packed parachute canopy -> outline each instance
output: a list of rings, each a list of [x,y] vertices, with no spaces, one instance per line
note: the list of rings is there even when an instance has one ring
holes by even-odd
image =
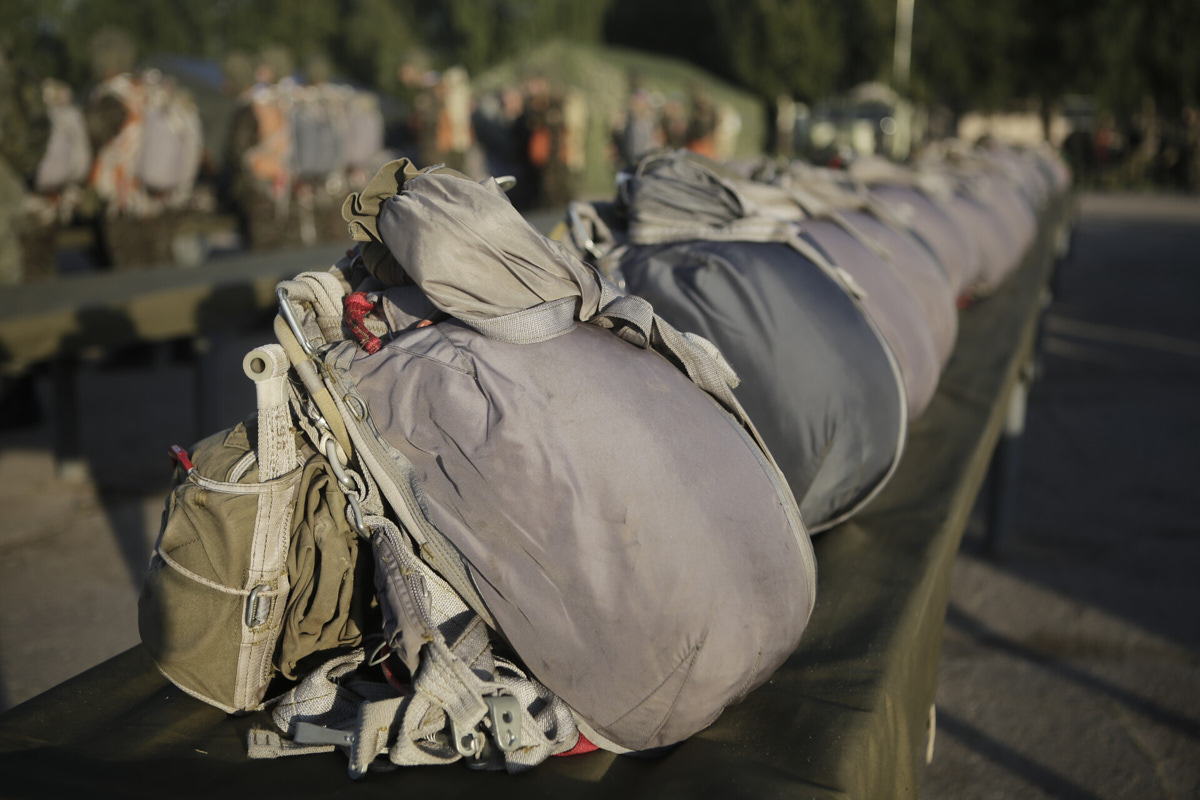
[[[262,758],[342,747],[357,778],[382,757],[397,766],[467,760],[480,767],[521,771],[555,755],[588,751],[656,753],[696,734],[774,673],[796,649],[816,602],[816,557],[810,536],[850,519],[880,493],[901,460],[911,423],[925,413],[955,345],[959,308],[988,300],[1032,253],[1041,220],[1068,189],[1069,175],[1045,150],[947,143],[908,166],[864,160],[837,171],[768,158],[723,164],[687,150],[654,151],[620,176],[613,201],[573,204],[554,238],[534,230],[492,177],[479,182],[443,165],[420,169],[406,158],[387,163],[339,208],[355,246],[335,267],[281,283],[275,343],[249,353],[243,365],[258,385],[258,411],[247,423],[203,441],[172,494],[140,604],[143,641],[166,676],[186,691],[229,712],[261,708],[277,674],[294,681],[271,707],[274,727],[252,730],[248,752]],[[298,496],[299,527],[257,505],[285,509]],[[230,495],[224,512],[206,492]]]
[[[651,154],[620,178],[612,201],[571,204],[564,238],[607,277],[652,303],[672,325],[701,334],[715,343],[741,378],[737,393],[787,477],[810,531],[824,530],[850,517],[880,490],[901,458],[908,424],[927,409],[955,343],[959,308],[992,293],[1021,265],[1045,210],[1069,189],[1070,176],[1063,162],[1049,149],[987,143],[971,146],[951,141],[929,148],[909,165],[867,156],[838,171],[801,162],[764,159],[717,163],[682,149]]]

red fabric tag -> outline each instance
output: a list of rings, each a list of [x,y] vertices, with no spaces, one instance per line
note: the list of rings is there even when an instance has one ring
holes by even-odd
[[[581,733],[576,744],[571,750],[556,754],[556,757],[565,757],[585,754],[595,751],[599,749],[596,745],[591,742]]]

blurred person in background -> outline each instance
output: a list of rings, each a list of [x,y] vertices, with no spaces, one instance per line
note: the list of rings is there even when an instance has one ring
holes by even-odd
[[[689,123],[688,114],[682,96],[672,92],[664,103],[660,122],[661,128],[661,139],[664,147],[674,150],[687,147],[688,141]]]
[[[26,196],[22,227],[23,272],[26,280],[34,277],[51,276],[57,273],[57,243],[59,230],[72,223],[84,197],[84,188],[91,168],[93,155],[82,110],[75,102],[70,86],[59,80],[47,78],[41,82],[42,101],[50,126],[50,134],[33,180],[32,191]]]
[[[11,62],[7,47],[0,44],[0,285],[15,285],[23,280],[22,227],[27,198],[50,137],[50,122],[44,106],[40,81],[32,73]]]
[[[520,140],[517,124],[524,107],[524,100],[519,89],[507,86],[479,97],[472,115],[472,125],[477,141],[485,153],[487,174],[494,176],[513,176],[517,181],[517,185],[508,195],[517,206],[516,194],[522,190],[526,177],[524,173],[524,159],[520,154]]]
[[[268,46],[256,58],[240,53],[232,53],[224,63],[227,90],[236,93],[236,104],[225,147],[225,167],[230,201],[238,217],[243,237],[251,249],[279,247],[288,241],[292,184],[292,133],[289,119],[290,97],[287,84],[280,85],[280,78],[290,79],[292,63],[289,51],[281,46]]]
[[[635,82],[634,87],[630,94],[623,117],[619,122],[614,135],[618,169],[630,169],[636,165],[644,155],[663,146],[662,129],[659,123],[658,112],[650,93]]]
[[[1193,106],[1184,107],[1182,114],[1185,161],[1186,189],[1192,192],[1200,191],[1200,110]]]
[[[523,86],[524,108],[518,123],[519,138],[528,178],[527,192],[521,196],[525,208],[544,208],[545,170],[553,148],[552,115],[550,89],[548,81],[543,76],[535,76],[525,81]]]
[[[717,158],[715,138],[718,126],[718,116],[716,104],[710,94],[698,86],[693,86],[691,93],[691,110],[686,132],[686,148],[709,158]]]
[[[179,213],[189,211],[203,152],[202,127],[193,97],[157,69],[135,73],[136,51],[132,38],[124,30],[108,27],[99,30],[90,41],[91,68],[98,81],[88,100],[84,113],[94,157],[88,186],[98,203],[100,237],[111,268],[120,268],[172,262],[174,231]]]

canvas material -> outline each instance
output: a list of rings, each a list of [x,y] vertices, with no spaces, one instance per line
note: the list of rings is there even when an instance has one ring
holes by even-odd
[[[979,269],[979,246],[960,224],[941,207],[918,189],[908,186],[897,186],[882,184],[870,187],[871,194],[881,202],[891,206],[905,208],[909,225],[934,254],[945,272],[954,293],[959,296],[974,281]]]
[[[139,601],[139,624],[142,640],[164,674],[185,691],[229,712],[260,706],[272,673],[271,664],[289,585],[285,566],[288,519],[298,491],[300,468],[266,483],[258,481],[244,425],[204,440],[195,447],[196,462],[204,465],[182,479],[169,497],[161,529]],[[252,592],[258,604],[269,604],[269,613],[259,622],[248,622]]]
[[[373,356],[356,357],[350,371],[383,439],[415,468],[424,510],[470,565],[472,578],[502,632],[533,673],[604,736],[625,747],[641,749],[679,741],[710,723],[722,708],[759,683],[792,651],[806,620],[812,591],[802,547],[764,465],[737,425],[662,357],[588,325],[539,344],[516,345],[493,341],[454,321],[406,332]]]
[[[467,573],[451,582],[464,597],[474,595],[535,676],[569,704],[592,731],[624,748],[641,749],[685,739],[760,682],[791,652],[812,606],[815,572],[810,546],[790,492],[729,390],[736,379],[711,344],[671,329],[644,300],[623,296],[582,263],[525,224],[508,225],[511,205],[492,187],[449,176],[409,175],[396,164],[384,178],[404,187],[396,197],[374,199],[375,189],[347,201],[348,220],[388,241],[396,262],[442,311],[462,317],[394,333],[379,352],[369,356],[344,342],[321,356],[335,402],[344,397],[354,448],[422,555],[443,539],[450,551],[440,562],[466,564]],[[597,554],[598,577],[591,577],[588,562],[552,547],[556,538],[628,559],[639,539],[658,555],[625,571],[639,578],[641,595],[625,583]],[[698,597],[691,620],[664,621],[639,600],[663,596],[655,573]],[[755,585],[772,597],[731,587],[723,597],[733,614],[713,623],[713,581],[724,586]],[[619,645],[653,650],[653,680],[644,675],[645,653],[613,659]],[[709,555],[678,552],[682,543],[713,541]],[[620,599],[639,605],[637,613],[615,615],[604,609]],[[559,599],[548,606],[530,591],[556,585]],[[601,653],[590,688],[575,675]],[[727,413],[688,379],[689,375],[721,397]],[[625,459],[649,461],[654,470],[628,469]],[[730,564],[759,571],[743,582]],[[562,492],[546,493],[553,477],[567,481]],[[683,625],[666,636],[643,626]],[[531,557],[529,535],[542,539],[537,560]],[[584,598],[562,593],[595,585]],[[673,497],[677,473],[690,475]],[[401,312],[383,312],[386,319],[412,319]],[[606,379],[635,370],[629,381]],[[734,596],[751,605],[739,614]],[[698,632],[697,618],[715,630]],[[691,568],[685,575],[673,559]]]
[[[356,646],[361,640],[369,601],[358,587],[369,584],[369,560],[363,558],[345,517],[346,502],[334,482],[324,458],[299,442],[290,471],[262,481],[255,453],[256,425],[241,424],[199,442],[191,456],[197,469],[189,475],[180,470],[163,515],[163,522],[139,600],[139,628],[142,640],[163,673],[184,691],[228,712],[259,708],[274,677],[298,678],[305,660],[316,653]],[[259,621],[253,622],[252,602],[259,603]]]
[[[809,531],[816,531],[854,511],[884,482],[901,453],[905,430],[905,410],[884,345],[849,296],[823,273],[783,244],[737,242],[685,242],[674,244],[624,249],[617,264],[630,292],[649,299],[657,311],[679,328],[694,331],[713,341],[734,367],[742,380],[735,392],[769,446],[800,505],[801,514]]]

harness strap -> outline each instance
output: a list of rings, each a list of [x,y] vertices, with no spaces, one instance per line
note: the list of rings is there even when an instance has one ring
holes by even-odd
[[[531,344],[550,340],[568,332],[575,326],[578,297],[568,296],[534,306],[530,308],[497,317],[482,319],[461,318],[463,322],[489,338],[503,342],[517,344]]]
[[[412,693],[399,691],[386,683],[368,681],[356,671],[366,658],[362,649],[330,660],[282,697],[273,710],[273,720],[286,736],[263,730],[252,730],[248,741],[250,757],[267,758],[340,749],[348,753],[350,777],[361,777],[382,754],[394,765],[441,764],[468,758],[484,767],[520,771],[576,746],[580,738],[570,709],[549,690],[505,660],[493,658],[487,627],[440,576],[413,553],[401,530],[385,517],[369,517],[367,521],[375,536],[376,557],[383,566],[386,607],[400,618],[391,645],[412,673]]]

